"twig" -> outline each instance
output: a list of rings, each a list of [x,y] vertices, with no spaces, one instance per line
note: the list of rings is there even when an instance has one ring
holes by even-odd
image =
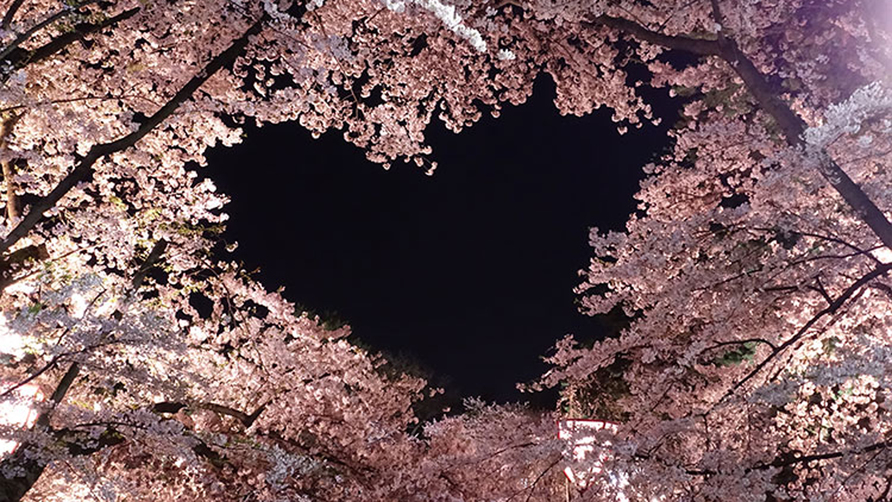
[[[874,279],[886,274],[892,267],[892,263],[879,266],[856,281],[851,285],[824,309],[817,313],[798,330],[796,334],[775,349],[747,375],[733,386],[713,405],[713,409],[734,393],[747,382],[754,377],[771,361],[779,354],[801,339],[818,321],[826,315],[834,313],[853,295],[862,287]]]

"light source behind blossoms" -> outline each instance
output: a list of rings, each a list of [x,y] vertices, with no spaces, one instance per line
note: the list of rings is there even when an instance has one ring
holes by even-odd
[[[38,386],[30,384],[22,385],[12,391],[8,397],[4,394],[18,382],[10,382],[0,381],[0,394],[5,395],[0,401],[0,427],[9,426],[27,428],[34,424],[39,412],[31,405],[36,401],[42,401],[44,397]],[[0,324],[0,360],[11,357],[17,357],[24,354],[24,344],[20,335],[7,328],[5,322]],[[0,457],[10,453],[17,447],[18,443],[14,441],[0,439]]]
[[[9,426],[27,428],[34,424],[38,416],[38,412],[31,404],[37,401],[42,401],[44,397],[37,385],[26,384],[16,389],[12,394],[12,398],[0,401],[0,427]],[[18,443],[14,441],[0,439],[0,456],[4,456],[14,451]],[[12,384],[5,382],[0,385],[0,392],[6,392]],[[0,351],[4,350],[4,346],[0,346]]]
[[[618,429],[618,424],[599,420],[577,419],[567,419],[558,421],[558,437],[567,443],[569,451],[567,456],[571,457],[570,464],[563,470],[569,480],[583,490],[588,486],[590,478],[601,473],[603,469],[602,464],[610,457],[609,448],[612,444],[608,441],[602,442],[599,448],[597,435],[601,432],[616,433]]]
[[[73,32],[40,31],[57,19],[57,1],[12,2],[0,25],[24,36],[0,60],[4,172],[7,231],[22,205],[31,207],[0,244],[14,280],[42,284],[35,295],[4,290],[2,311],[21,318],[24,340],[62,338],[77,357],[53,368],[54,351],[33,351],[39,369],[20,356],[3,376],[56,389],[46,432],[2,459],[0,499],[73,500],[63,461],[73,461],[135,500],[327,500],[558,500],[560,453],[551,422],[526,410],[482,407],[424,428],[425,438],[409,434],[424,381],[386,371],[385,363],[346,342],[347,329],[329,332],[231,265],[207,263],[226,216],[217,212],[226,199],[184,169],[214,143],[237,143],[240,123],[297,121],[316,135],[336,128],[377,162],[428,160],[423,130],[437,116],[455,133],[479,120],[481,108],[523,103],[538,73],[552,74],[560,112],[581,115],[607,105],[621,129],[655,119],[640,86],[684,93],[686,103],[674,148],[647,167],[639,207],[623,233],[592,233],[593,258],[578,292],[586,314],[624,313],[628,325],[614,336],[590,344],[564,338],[548,361],[555,366],[537,385],[564,387],[588,399],[589,416],[614,418],[635,435],[600,459],[592,442],[610,432],[579,430],[602,471],[587,478],[586,496],[603,500],[696,497],[702,500],[880,500],[892,493],[890,394],[892,267],[870,258],[879,245],[892,249],[888,202],[891,98],[871,82],[887,81],[892,63],[892,33],[884,0],[845,0],[817,10],[810,1],[753,2],[668,0],[664,2],[508,2],[496,7],[419,0],[403,14],[366,1],[315,2],[310,16],[301,2],[82,2]],[[130,308],[103,313],[69,293],[83,290],[99,300],[104,289],[115,297],[136,289]],[[667,50],[687,53],[689,63],[680,69],[659,57]],[[629,85],[634,65],[647,65],[649,81]],[[192,294],[208,300],[210,314],[192,307]],[[321,469],[302,469],[308,454]],[[43,439],[67,446],[62,456]],[[823,134],[803,139],[810,126]]]

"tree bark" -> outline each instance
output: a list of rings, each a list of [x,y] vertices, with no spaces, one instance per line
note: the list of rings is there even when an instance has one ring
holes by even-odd
[[[98,1],[99,0],[88,0],[76,6],[64,8],[51,15],[20,34],[6,47],[0,50],[0,59],[4,59],[9,54],[36,33],[59,20],[72,14],[82,7]]]
[[[11,23],[16,13],[21,6],[24,2],[24,0],[14,0],[11,4],[0,23],[0,29],[7,29]]]
[[[32,488],[44,471],[46,464],[41,458],[41,446],[25,443],[20,446],[15,452],[0,463],[0,467],[7,467],[18,468],[19,474],[6,477],[0,477],[0,502],[17,502]],[[80,368],[79,364],[75,362],[69,368],[58,384],[50,399],[51,406],[45,410],[39,415],[33,428],[49,432],[49,423],[53,407],[61,402],[73,383],[79,372]]]
[[[18,199],[16,193],[16,186],[14,181],[15,171],[14,163],[9,159],[4,159],[0,162],[3,178],[6,184],[6,216],[8,221],[11,222],[20,216],[18,209]],[[7,151],[8,139],[16,123],[21,115],[15,115],[4,119],[0,125],[0,153]]]

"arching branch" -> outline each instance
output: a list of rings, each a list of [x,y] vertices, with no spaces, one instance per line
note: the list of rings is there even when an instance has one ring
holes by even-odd
[[[86,0],[85,2],[73,7],[66,7],[51,15],[22,33],[6,47],[0,50],[0,60],[4,59],[8,55],[37,32],[61,19],[70,15],[75,12],[80,8],[95,2],[99,0]]]
[[[263,17],[257,21],[239,37],[233,41],[227,49],[215,57],[196,75],[185,84],[169,101],[150,117],[135,131],[112,142],[94,145],[85,157],[80,160],[75,167],[50,193],[33,204],[28,213],[0,244],[0,253],[5,253],[17,242],[35,227],[45,212],[56,205],[60,199],[78,184],[91,178],[94,171],[93,166],[100,159],[114,153],[125,150],[133,145],[156,128],[167,118],[213,75],[220,69],[234,61],[243,51],[247,45],[250,37],[260,32],[267,18]]]
[[[0,22],[0,29],[8,29],[14,17],[18,10],[24,2],[24,0],[13,0],[10,6],[7,10],[3,18]]]
[[[744,82],[746,87],[764,111],[772,117],[781,129],[788,144],[803,149],[807,147],[802,136],[808,126],[771,88],[767,79],[749,58],[739,48],[735,41],[725,35],[721,30],[716,40],[699,39],[682,36],[670,36],[649,29],[630,20],[602,15],[591,20],[582,22],[583,26],[607,26],[638,39],[664,47],[703,56],[718,56],[728,63]],[[818,171],[843,198],[861,220],[865,222],[886,246],[892,250],[892,225],[878,207],[866,194],[824,150],[812,154],[809,160],[814,162]],[[714,13],[720,21],[722,15],[715,9]]]
[[[716,40],[696,38],[677,35],[673,36],[650,30],[633,21],[606,15],[601,15],[593,19],[585,21],[581,25],[592,28],[603,26],[609,27],[630,35],[640,40],[671,49],[703,56],[720,56],[720,48]]]
[[[7,49],[11,49],[0,60],[0,66],[7,66],[13,70],[21,69],[29,64],[42,61],[60,52],[74,42],[84,39],[87,35],[98,32],[108,27],[113,26],[132,17],[139,12],[140,8],[133,8],[97,23],[80,23],[72,29],[54,38],[42,46],[30,51],[21,49],[14,43]],[[4,71],[0,77],[0,81],[5,81],[13,71]]]

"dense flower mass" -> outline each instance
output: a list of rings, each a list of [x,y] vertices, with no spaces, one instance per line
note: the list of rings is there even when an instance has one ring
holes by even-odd
[[[642,500],[886,500],[892,489],[890,395],[892,352],[892,196],[892,9],[885,0],[487,1],[312,0],[102,1],[11,0],[0,13],[0,202],[0,411],[0,444],[0,500],[319,500],[323,501]],[[329,330],[225,260],[225,197],[191,168],[211,145],[238,143],[242,125],[297,121],[316,135],[335,128],[376,162],[411,161],[431,172],[437,166],[423,133],[435,116],[457,133],[505,104],[522,104],[543,71],[556,82],[558,110],[578,115],[609,106],[620,131],[656,120],[642,89],[660,89],[684,102],[672,149],[650,166],[625,233],[591,232],[592,261],[578,290],[585,313],[619,318],[623,326],[604,340],[561,339],[549,359],[554,367],[531,387],[562,385],[563,407],[552,414],[470,401],[463,412],[421,424],[412,411],[435,388],[346,341],[347,328]],[[558,419],[611,420],[586,437],[559,436]],[[579,458],[579,444],[599,446]]]

